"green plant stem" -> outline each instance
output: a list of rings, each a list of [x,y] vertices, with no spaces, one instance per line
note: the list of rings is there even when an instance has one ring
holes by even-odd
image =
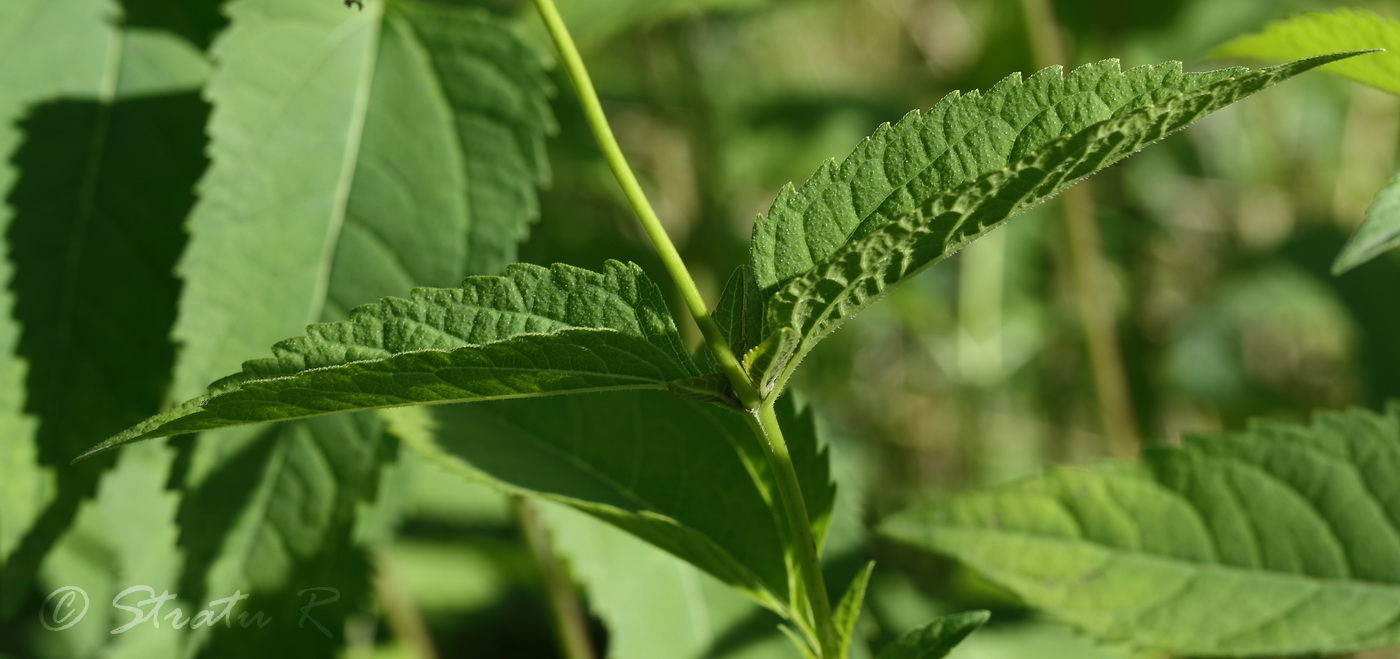
[[[839,659],[840,643],[831,612],[830,602],[821,568],[819,553],[801,489],[785,439],[773,408],[773,400],[763,402],[758,410],[745,416],[756,435],[761,439],[765,453],[779,489],[778,493],[787,518],[801,578],[805,587],[822,656],[831,659]]]
[[[585,617],[574,588],[552,547],[548,531],[531,502],[519,495],[510,498],[515,515],[540,572],[545,588],[561,650],[567,659],[596,659],[589,639]]]
[[[1101,425],[1106,438],[1107,452],[1116,457],[1127,458],[1135,457],[1141,444],[1117,330],[1115,316],[1104,275],[1107,266],[1102,252],[1091,181],[1082,181],[1062,193],[1062,213],[1067,246],[1066,253],[1091,368]],[[1066,58],[1065,48],[1052,12],[1046,0],[1022,0],[1022,10],[1038,68],[1062,63]]]
[[[742,367],[709,311],[687,268],[656,215],[616,141],[581,57],[552,0],[535,0],[536,7],[559,53],[566,71],[577,93],[587,121],[609,166],[659,254],[713,355],[735,391],[736,396],[748,411],[746,415],[755,433],[761,440],[779,488],[779,497],[789,522],[801,579],[805,587],[821,655],[828,659],[838,659],[840,646],[821,570],[819,555],[794,467],[770,400],[765,402]]]
[[[736,396],[746,409],[756,410],[761,402],[761,397],[710,314],[706,304],[677,250],[667,234],[625,158],[610,127],[583,61],[552,0],[535,0],[535,4],[558,51],[565,69],[577,93],[587,122],[609,166],[673,280],[688,310],[698,326],[711,353],[734,388]]]

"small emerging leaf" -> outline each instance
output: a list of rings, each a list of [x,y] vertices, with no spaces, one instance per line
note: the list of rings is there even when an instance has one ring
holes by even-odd
[[[209,393],[147,420],[92,449],[89,454],[138,440],[237,425],[403,405],[513,398],[613,389],[665,389],[671,381],[699,376],[682,344],[659,291],[638,267],[610,261],[602,274],[558,264],[552,268],[514,265],[504,277],[469,277],[459,289],[416,289],[409,299],[390,298],[352,310],[348,321],[310,326],[307,335],[274,345],[274,357],[245,363],[243,372],[213,383]]]
[[[1061,469],[1031,481],[918,507],[894,516],[883,525],[883,533],[914,545],[952,555],[1011,589],[1031,604],[1101,637],[1119,638],[1184,656],[1259,656],[1348,653],[1400,643],[1400,484],[1400,402],[1383,414],[1355,411],[1319,415],[1310,426],[1260,422],[1245,433],[1189,436],[1183,447],[1151,450],[1142,465],[1113,463],[1090,468]]]
[[[1387,251],[1400,246],[1400,172],[1396,172],[1376,195],[1362,222],[1343,248],[1332,267],[1333,275],[1339,275],[1378,256]]]
[[[875,566],[875,561],[870,561],[855,577],[833,611],[833,621],[840,636],[841,644],[839,656],[844,657],[848,656],[851,643],[863,605],[866,591],[869,584],[869,580]]]
[[[878,659],[941,659],[970,634],[982,626],[991,617],[988,611],[971,611],[936,618],[922,626],[903,635],[886,648],[878,655]]]
[[[1332,13],[1317,12],[1304,14],[1270,24],[1261,32],[1236,38],[1210,53],[1216,57],[1241,57],[1265,60],[1284,61],[1338,51],[1382,48],[1386,51],[1326,65],[1323,70],[1396,94],[1400,94],[1400,21],[1360,9],[1340,9]]]

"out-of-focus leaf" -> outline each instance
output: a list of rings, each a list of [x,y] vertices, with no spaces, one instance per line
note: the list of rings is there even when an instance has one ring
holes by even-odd
[[[545,177],[542,142],[551,125],[539,60],[504,22],[474,10],[411,2],[366,2],[360,12],[336,2],[232,1],[226,9],[231,23],[210,51],[218,65],[204,94],[215,107],[208,129],[212,162],[190,221],[190,244],[177,269],[186,284],[174,333],[181,346],[172,390],[178,400],[198,396],[206,384],[310,323],[344,320],[352,307],[421,285],[452,286],[474,271],[496,270],[513,259],[514,247],[536,212],[534,189]],[[221,629],[203,642],[206,653],[255,655],[275,649],[308,657],[334,655],[346,615],[361,609],[368,586],[368,562],[355,541],[373,530],[357,527],[360,509],[378,497],[380,465],[393,457],[381,420],[372,415],[339,415],[277,426],[205,433],[182,455],[181,543],[187,554],[180,590],[193,599],[241,590],[255,593],[254,606],[296,621],[304,588],[335,587],[342,599],[317,610],[335,638],[285,624],[263,630]]]
[[[779,612],[791,609],[791,569],[784,551],[786,523],[775,500],[776,486],[756,438],[738,413],[681,400],[659,392],[638,391],[594,394],[548,399],[528,399],[448,406],[436,409],[435,443],[423,442],[428,433],[405,434],[405,439],[418,451],[463,474],[520,493],[536,495],[570,505],[621,528],[685,560]],[[817,538],[823,536],[834,498],[834,489],[827,476],[826,452],[818,450],[810,414],[797,414],[785,404],[779,415],[788,431],[795,465]],[[590,560],[564,549],[578,561]]]
[[[350,308],[418,286],[453,286],[467,273],[491,273],[513,260],[514,247],[536,210],[534,187],[545,175],[541,141],[551,127],[542,75],[535,57],[505,24],[480,13],[405,2],[371,2],[361,11],[348,10],[338,2],[281,2],[277,0],[239,0],[228,6],[233,25],[214,45],[213,56],[220,64],[206,92],[217,108],[210,126],[212,166],[199,185],[201,196],[190,222],[193,239],[178,268],[188,287],[174,335],[184,345],[174,393],[181,399],[199,394],[207,382],[309,324],[343,318]]]
[[[688,659],[722,656],[749,659],[785,659],[793,655],[789,642],[778,633],[779,618],[694,567],[622,531],[561,506],[541,506],[555,543],[555,548],[568,563],[575,578],[586,593],[590,609],[606,624],[609,659],[648,659],[661,656]]]
[[[1341,274],[1376,257],[1385,252],[1400,246],[1400,172],[1396,172],[1376,195],[1361,224],[1338,256],[1332,267],[1333,274]]]
[[[979,628],[991,617],[988,611],[972,611],[937,618],[901,636],[879,653],[879,659],[941,659],[954,649],[960,642]]]
[[[1263,422],[1240,434],[1188,436],[1183,447],[1149,451],[1143,464],[1104,464],[1092,469],[1062,469],[1028,482],[915,508],[889,519],[883,533],[917,546],[953,555],[1016,592],[1032,605],[1095,634],[1184,655],[1231,656],[1354,652],[1400,642],[1400,567],[1393,558],[1400,553],[1400,489],[1393,475],[1400,466],[1400,403],[1383,414],[1355,411],[1318,415],[1310,426]]]
[[[1209,113],[1271,85],[1318,66],[1354,55],[1346,53],[1317,57],[1259,70],[1233,69],[1204,73],[1183,73],[1178,62],[1120,72],[1115,60],[1084,66],[1062,77],[1058,68],[1047,69],[1022,83],[1018,77],[1008,78],[986,95],[950,96],[926,114],[911,114],[893,128],[885,126],[838,166],[832,160],[797,191],[789,187],[780,194],[768,216],[756,222],[750,260],[758,288],[768,293],[763,326],[766,334],[792,330],[801,339],[796,350],[778,364],[765,363],[765,372],[777,371],[776,387],[781,388],[802,358],[841,323],[884,295],[888,288],[948,256],[1016,214]]]
[[[1326,65],[1321,69],[1395,94],[1400,94],[1400,21],[1361,9],[1339,9],[1331,13],[1320,12],[1306,13],[1270,24],[1258,33],[1238,37],[1215,49],[1210,55],[1217,57],[1240,57],[1266,60],[1283,61],[1345,50],[1380,49],[1384,51]]]
[[[0,10],[0,28],[15,35],[13,57],[0,62],[0,85],[8,90],[0,101],[0,188],[7,191],[0,217],[5,243],[0,328],[0,466],[5,489],[0,554],[3,608],[13,606],[46,554],[77,513],[79,504],[93,493],[110,460],[70,467],[84,443],[161,409],[174,352],[169,337],[179,286],[170,271],[185,241],[181,225],[194,200],[190,189],[205,164],[203,126],[209,110],[196,93],[209,66],[194,48],[163,33],[115,28],[109,8],[100,3],[68,3],[61,7],[19,1]],[[56,62],[66,68],[48,78],[36,61]]]
[[[601,46],[610,39],[630,30],[666,21],[709,12],[755,8],[766,4],[768,0],[562,0],[557,4],[575,40],[585,49]]]

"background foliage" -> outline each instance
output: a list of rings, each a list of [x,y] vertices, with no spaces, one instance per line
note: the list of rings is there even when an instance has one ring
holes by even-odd
[[[518,2],[369,2],[323,50],[308,51],[299,40],[347,17],[339,2],[23,1],[0,4],[0,33],[12,54],[0,60],[0,186],[5,191],[0,334],[0,557],[0,653],[14,657],[149,656],[195,647],[213,657],[277,646],[289,656],[416,656],[415,628],[444,656],[553,656],[539,573],[504,497],[464,479],[449,455],[432,462],[399,446],[436,427],[467,428],[531,413],[527,406],[460,410],[460,417],[339,417],[259,431],[147,444],[69,470],[67,460],[93,443],[183,397],[311,322],[342,319],[350,307],[417,285],[452,286],[465,275],[498,273],[530,226],[518,260],[602,270],[608,257],[662,272],[594,148],[571,94],[555,94],[542,68],[497,78],[482,65],[503,50],[548,53],[541,31]],[[1302,421],[1313,408],[1382,407],[1400,393],[1400,308],[1394,301],[1400,263],[1393,254],[1332,278],[1330,263],[1395,165],[1400,111],[1395,97],[1327,76],[1309,75],[1231,109],[1093,179],[1093,196],[1109,266],[1108,297],[1125,358],[1132,427],[1150,443],[1198,432],[1243,430],[1249,417]],[[745,252],[751,223],[785,182],[800,182],[825,158],[842,156],[875,127],[960,89],[989,88],[1009,72],[1037,70],[1046,39],[1060,38],[1069,66],[1117,56],[1128,66],[1178,59],[1199,70],[1213,47],[1288,14],[1343,5],[1324,1],[1154,2],[970,0],[575,0],[564,4],[624,146],[711,301]],[[832,453],[838,491],[827,549],[831,584],[846,584],[870,557],[879,560],[860,629],[874,649],[937,614],[987,607],[995,614],[952,657],[1133,657],[1131,650],[1091,642],[1029,613],[1023,604],[956,565],[873,538],[865,527],[918,499],[1035,474],[1048,462],[1086,463],[1119,451],[1103,431],[1081,334],[1076,286],[1056,203],[1041,207],[895,292],[814,350],[795,383]],[[614,657],[789,655],[773,616],[686,565],[574,511],[550,507],[541,511],[584,594],[594,643]],[[293,621],[307,584],[335,585],[345,599],[334,615],[335,640],[293,627],[176,634],[165,628],[106,635],[126,617],[101,605],[124,587],[148,582],[194,610],[249,580],[259,608]],[[106,620],[51,634],[35,624],[47,592],[80,581]],[[301,99],[278,96],[278,85],[313,71],[321,91]],[[267,34],[258,22],[284,10],[304,28]],[[439,138],[450,133],[496,139],[485,152]],[[291,118],[295,130],[264,136],[260,127]],[[292,216],[306,232],[257,225]],[[518,22],[518,37],[504,37],[487,22]],[[504,213],[515,219],[495,229],[474,219]],[[334,246],[324,240],[336,222],[350,227]],[[434,103],[401,102],[436,88]],[[238,104],[278,113],[251,119]],[[452,243],[465,227],[482,239]]]

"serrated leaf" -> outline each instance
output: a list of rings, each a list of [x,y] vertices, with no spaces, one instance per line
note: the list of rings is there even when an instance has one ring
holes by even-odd
[[[1016,592],[1031,604],[1092,633],[1190,656],[1249,656],[1344,653],[1400,643],[1400,502],[1400,489],[1394,476],[1400,465],[1400,403],[1384,414],[1356,411],[1318,415],[1310,426],[1261,422],[1245,433],[1189,436],[1183,447],[1149,451],[1144,465],[1104,464],[1091,469],[1062,469],[1024,483],[911,509],[885,522],[883,533],[912,544],[953,555]]]
[[[1365,56],[1326,65],[1323,70],[1396,94],[1400,94],[1400,21],[1361,9],[1339,9],[1334,12],[1315,12],[1303,14],[1269,24],[1259,33],[1239,37],[1215,49],[1210,55],[1217,57],[1237,57],[1281,61],[1346,50],[1371,49],[1386,49]]]
[[[352,310],[348,321],[309,326],[307,335],[276,344],[273,357],[245,363],[243,372],[214,382],[209,393],[137,425],[89,451],[94,453],[144,439],[235,426],[405,405],[490,400],[618,389],[667,389],[670,382],[699,376],[685,351],[658,289],[637,266],[609,261],[604,274],[561,265],[549,269],[521,264],[513,265],[505,277],[469,277],[460,289],[416,289],[409,299],[390,298]]]
[[[1396,172],[1377,193],[1362,222],[1343,248],[1332,266],[1333,275],[1338,275],[1375,258],[1385,252],[1400,246],[1400,172]]]
[[[478,11],[410,2],[366,2],[363,13],[334,2],[232,1],[227,9],[231,24],[211,52],[218,65],[205,93],[216,108],[210,126],[212,169],[199,184],[201,199],[190,220],[191,243],[178,269],[186,284],[175,334],[181,345],[173,391],[181,399],[199,395],[209,381],[311,323],[344,320],[352,307],[422,285],[455,286],[467,274],[496,269],[513,258],[516,242],[536,213],[534,189],[545,177],[542,141],[552,127],[539,60],[503,22]],[[344,598],[325,618],[331,629],[353,611],[367,585],[368,567],[354,540],[363,505],[376,499],[380,470],[393,446],[374,415],[337,415],[264,428],[212,431],[183,446],[181,543],[188,555],[180,592],[196,595],[252,590],[272,612],[304,604],[296,591],[309,578],[344,589]],[[303,656],[331,656],[341,641],[281,624],[259,632],[235,629],[202,644],[204,651],[262,654],[271,646]]]
[[[174,350],[167,335],[174,317],[178,283],[170,273],[185,239],[180,225],[193,200],[190,188],[205,164],[203,126],[208,110],[195,91],[209,69],[200,52],[161,32],[117,29],[109,4],[71,2],[60,7],[20,1],[0,10],[0,25],[15,36],[13,58],[0,64],[0,86],[7,90],[0,102],[0,188],[6,192],[0,219],[7,250],[0,268],[0,351],[0,455],[6,490],[0,546],[2,609],[15,605],[42,559],[77,513],[80,503],[93,494],[110,461],[72,467],[67,464],[95,434],[103,434],[161,409]],[[33,61],[55,62],[63,71],[36,71]]]
[[[904,634],[888,646],[878,655],[878,659],[940,659],[948,654],[964,639],[983,625],[991,617],[988,611],[971,611],[937,618],[918,628]]]
[[[1013,75],[984,96],[949,97],[926,115],[912,114],[894,128],[881,129],[841,165],[824,167],[797,193],[782,193],[768,220],[756,224],[752,258],[759,285],[773,291],[765,306],[765,332],[796,331],[801,341],[789,359],[777,365],[779,389],[802,358],[826,335],[887,292],[888,288],[952,254],[1016,214],[1219,108],[1302,72],[1356,54],[1344,52],[1257,70],[1233,69],[1204,73],[1182,73],[1177,62],[1119,72],[1116,60],[1081,67],[1062,78],[1057,68],[1047,69],[1022,83]],[[960,141],[948,145],[947,134],[958,135]]]
[[[178,269],[188,286],[174,335],[184,347],[174,389],[179,398],[196,396],[211,377],[234,370],[242,360],[311,323],[342,319],[350,308],[418,286],[454,286],[467,274],[493,274],[514,258],[514,246],[537,211],[533,188],[545,178],[543,139],[552,126],[546,103],[547,87],[536,57],[502,21],[476,11],[405,2],[367,2],[363,11],[348,10],[341,3],[239,0],[230,4],[231,28],[216,42],[211,54],[219,64],[206,92],[217,109],[209,126],[212,166],[199,185],[201,196],[189,223],[193,237]]]
[[[758,442],[740,415],[714,406],[684,401],[660,392],[635,391],[546,399],[500,401],[434,408],[436,443],[425,443],[426,432],[405,433],[405,443],[461,474],[516,492],[541,496],[583,510],[683,559],[774,610],[790,614],[794,576],[784,549],[787,524],[774,497],[777,489]],[[826,473],[826,452],[818,449],[810,413],[796,413],[788,403],[779,406],[816,536],[822,538],[835,495]]]

